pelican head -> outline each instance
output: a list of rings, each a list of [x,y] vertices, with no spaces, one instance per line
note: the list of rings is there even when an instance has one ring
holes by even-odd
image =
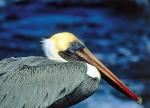
[[[61,33],[59,33],[54,35],[48,39],[43,40],[43,48],[45,53],[47,57],[51,59],[51,58],[57,60],[64,62],[71,61],[82,61],[87,63],[97,68],[103,79],[104,79],[110,84],[121,92],[139,103],[142,103],[142,99],[128,88],[125,84],[118,79],[109,69],[94,56],[88,49],[84,44],[84,43],[79,40],[76,36],[71,33],[65,32]]]

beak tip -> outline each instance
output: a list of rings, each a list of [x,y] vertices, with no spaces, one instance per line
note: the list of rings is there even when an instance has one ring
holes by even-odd
[[[139,97],[137,102],[138,104],[142,104],[142,99],[143,98]]]

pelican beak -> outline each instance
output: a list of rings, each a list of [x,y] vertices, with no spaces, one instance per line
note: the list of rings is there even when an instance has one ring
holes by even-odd
[[[79,51],[76,51],[76,55],[81,58],[81,59],[94,66],[97,68],[102,76],[103,80],[104,79],[115,88],[132,99],[136,101],[136,102],[140,104],[142,103],[142,99],[141,97],[137,95],[132,91],[120,80],[112,73],[109,69],[94,56],[87,48],[85,48]]]

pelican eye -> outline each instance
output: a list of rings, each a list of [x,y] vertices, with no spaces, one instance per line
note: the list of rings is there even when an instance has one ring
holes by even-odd
[[[85,49],[85,45],[82,43],[78,41],[74,41],[70,43],[70,46],[67,50],[72,53],[74,53],[76,51],[81,51],[84,47]]]
[[[82,51],[85,47],[86,46],[82,43],[78,41],[75,41],[71,42],[68,49],[64,51],[59,51],[58,54],[63,58],[68,61],[73,61],[76,60],[74,61],[79,60],[82,58],[80,58],[76,55],[76,51]]]

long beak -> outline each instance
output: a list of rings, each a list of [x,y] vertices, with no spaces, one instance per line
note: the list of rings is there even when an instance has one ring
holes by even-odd
[[[137,102],[137,103],[141,104],[142,103],[142,99],[141,97],[137,95],[132,91],[122,82],[103,64],[86,48],[85,47],[82,51],[78,51],[75,53],[83,59],[83,60],[96,67],[99,71],[102,76],[102,78],[103,78],[110,84],[121,92]]]

